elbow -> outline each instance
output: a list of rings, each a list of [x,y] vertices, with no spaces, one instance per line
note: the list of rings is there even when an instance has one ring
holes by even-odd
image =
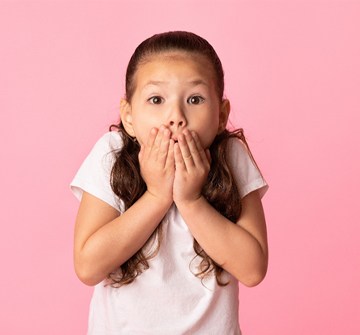
[[[251,288],[256,286],[260,284],[264,279],[266,275],[267,271],[267,264],[262,267],[255,269],[254,269],[248,273],[244,277],[244,275],[238,278],[239,282],[240,282],[247,287]]]
[[[79,270],[75,270],[77,276],[80,281],[84,284],[88,286],[93,286],[97,285],[100,281],[97,280],[91,275],[85,271]]]
[[[91,272],[91,267],[87,266],[83,264],[76,264],[75,262],[75,272],[80,281],[84,284],[88,286],[94,286],[101,282],[104,278],[101,278],[92,271]]]
[[[242,284],[249,288],[254,287],[258,285],[262,282],[265,277],[265,274],[259,273],[255,274],[251,275],[253,276],[248,276],[245,278],[241,278],[243,279],[239,280]]]
[[[258,261],[253,263],[248,269],[247,273],[242,278],[242,280],[238,280],[243,284],[248,287],[254,287],[260,284],[264,279],[267,273],[268,267],[268,255],[267,253],[262,255],[264,256],[260,258],[259,257]]]

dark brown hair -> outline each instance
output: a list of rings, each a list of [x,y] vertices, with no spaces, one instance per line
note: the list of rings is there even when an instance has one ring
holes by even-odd
[[[134,76],[139,66],[146,61],[148,57],[169,51],[181,51],[205,56],[209,60],[213,67],[219,101],[223,101],[224,85],[224,74],[221,62],[212,46],[204,39],[192,33],[177,31],[154,35],[144,41],[137,47],[128,64],[126,75],[126,98],[130,102],[135,89]],[[231,132],[226,129],[216,136],[209,149],[211,154],[211,168],[206,182],[201,193],[215,209],[235,224],[241,213],[241,203],[240,195],[229,166],[227,154],[228,148],[228,143],[231,138],[238,138],[246,144],[242,129]],[[138,156],[140,147],[134,138],[128,135],[121,122],[117,125],[111,125],[110,130],[117,128],[123,140],[123,147],[115,152],[115,161],[111,174],[111,185],[114,192],[124,203],[124,210],[126,210],[140,198],[146,190],[146,185],[141,176]],[[133,282],[137,276],[149,267],[148,260],[155,256],[161,244],[161,222],[143,248],[136,253],[109,276],[110,281],[113,286],[119,286]],[[202,279],[214,272],[219,285],[227,285],[220,279],[223,269],[207,255],[194,238],[194,250],[197,256],[202,258],[196,275]],[[156,240],[157,248],[150,253],[145,252],[145,246]]]

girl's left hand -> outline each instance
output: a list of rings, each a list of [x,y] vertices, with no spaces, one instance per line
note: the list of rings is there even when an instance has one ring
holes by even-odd
[[[175,176],[173,190],[173,199],[176,204],[194,201],[201,197],[202,188],[207,178],[210,168],[211,159],[209,150],[204,150],[196,133],[186,130],[178,137],[178,143],[175,143],[174,149],[175,163]]]

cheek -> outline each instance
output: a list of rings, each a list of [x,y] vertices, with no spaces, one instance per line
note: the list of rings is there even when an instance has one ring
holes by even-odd
[[[214,127],[214,124],[212,124],[205,128],[205,127],[200,129],[199,128],[197,132],[200,139],[200,141],[204,148],[208,148],[212,143],[217,134],[217,127]]]
[[[144,113],[143,115],[138,115],[137,117],[133,118],[133,127],[135,134],[136,137],[140,144],[142,144],[146,143],[151,130],[154,127],[158,127],[158,125],[150,118],[148,118],[144,117]]]
[[[202,141],[201,142],[203,146],[203,148],[209,148],[213,142],[217,134],[216,132],[208,132],[204,138],[200,140]]]
[[[205,148],[208,148],[212,143],[218,132],[219,124],[219,118],[216,116],[209,117],[209,116],[201,121],[203,121],[204,122],[198,124],[200,125],[199,126],[197,131],[202,143]]]

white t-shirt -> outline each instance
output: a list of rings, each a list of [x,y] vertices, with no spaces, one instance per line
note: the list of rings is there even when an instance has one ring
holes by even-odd
[[[174,204],[164,218],[160,250],[154,258],[149,260],[150,267],[137,277],[133,283],[114,288],[102,282],[95,286],[90,308],[88,335],[106,335],[118,334],[135,335],[178,335],[182,334],[227,335],[241,335],[238,319],[238,282],[233,276],[224,271],[223,280],[229,281],[228,286],[219,287],[213,275],[202,281],[194,275],[200,260],[197,256],[194,260],[193,237]],[[81,200],[83,190],[90,193],[117,209],[119,212],[123,212],[123,205],[113,192],[110,185],[110,173],[114,160],[112,151],[121,148],[122,142],[118,132],[107,132],[96,144],[81,166],[71,184],[71,188],[76,197]],[[251,160],[241,141],[232,140],[229,150],[233,172],[242,197],[255,190],[259,190],[262,197],[265,193],[268,186]]]

